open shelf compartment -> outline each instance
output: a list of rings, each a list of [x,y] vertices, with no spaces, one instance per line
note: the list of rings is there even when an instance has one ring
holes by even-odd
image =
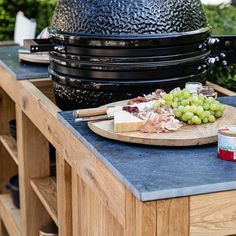
[[[56,225],[58,225],[58,220],[57,201],[57,195],[56,182],[54,177],[46,177],[48,178],[43,178],[35,179],[31,180],[31,185],[34,191],[52,218]]]
[[[8,152],[9,154],[18,166],[18,162],[17,147],[17,143],[16,141],[12,136],[8,135],[1,135],[0,138],[0,140],[2,144]]]

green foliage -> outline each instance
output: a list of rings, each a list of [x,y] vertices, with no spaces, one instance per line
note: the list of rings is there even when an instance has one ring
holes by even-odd
[[[236,65],[232,65],[225,68],[220,67],[216,67],[212,70],[211,71],[209,75],[209,80],[220,85],[233,91],[236,91]]]
[[[212,27],[212,31],[213,35],[235,35],[236,33],[236,7],[228,5],[222,5],[218,6],[204,6],[208,19],[209,22]]]
[[[38,33],[44,28],[50,24],[51,17],[56,4],[57,0],[0,0],[0,41],[8,40],[12,40],[13,39],[15,23],[15,17],[18,11],[23,11],[27,18],[35,18],[37,21],[38,26],[37,29],[37,33]]]
[[[208,18],[208,20],[212,28],[213,35],[236,35],[236,7],[230,6],[226,6],[220,5],[222,6],[205,6],[205,8]],[[215,67],[210,73],[209,76],[209,80],[222,86],[232,90],[236,91],[236,65],[233,65],[226,68],[219,67]]]

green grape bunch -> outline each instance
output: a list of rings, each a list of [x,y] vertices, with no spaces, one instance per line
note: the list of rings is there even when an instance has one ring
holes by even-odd
[[[189,90],[183,89],[184,90],[179,89],[175,89],[168,93],[164,94],[162,97],[165,106],[169,106],[173,108],[176,118],[190,125],[198,125],[202,124],[213,123],[219,118],[223,116],[225,110],[225,106],[218,101],[211,97],[207,97],[201,94],[191,94]]]

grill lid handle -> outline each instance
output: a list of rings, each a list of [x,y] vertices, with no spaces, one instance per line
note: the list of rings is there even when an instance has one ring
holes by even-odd
[[[51,43],[50,39],[27,39],[25,40],[24,41],[24,47],[28,49],[31,53],[42,52],[59,51],[65,50],[65,46],[61,45],[56,45]]]
[[[217,36],[214,38],[210,38],[208,42],[208,45],[211,51],[211,56],[209,59],[209,64],[219,65],[221,66],[225,66],[236,63],[236,36]]]

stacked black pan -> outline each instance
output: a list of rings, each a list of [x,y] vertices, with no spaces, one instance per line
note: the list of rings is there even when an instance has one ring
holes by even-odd
[[[209,46],[210,27],[208,25],[200,0],[78,0],[60,0],[55,10],[50,33],[50,45],[37,45],[31,46],[31,51],[42,51],[47,49],[50,53],[51,63],[49,71],[54,82],[55,93],[57,102],[61,109],[65,110],[79,108],[93,107],[119,100],[131,98],[161,88],[168,90],[178,86],[182,86],[189,81],[201,81],[205,80],[211,50]]]

